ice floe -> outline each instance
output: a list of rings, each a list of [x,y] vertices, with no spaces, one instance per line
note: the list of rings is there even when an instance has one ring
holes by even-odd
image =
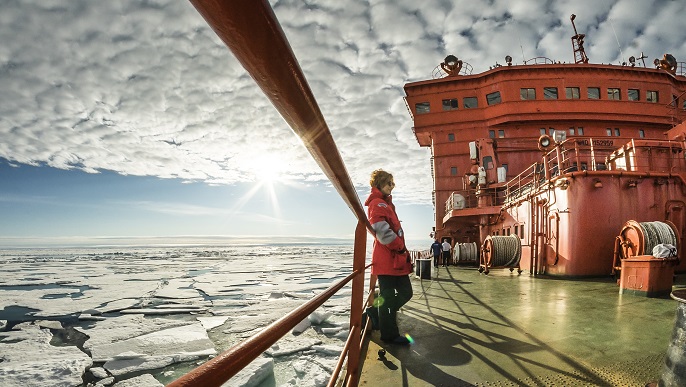
[[[62,347],[50,345],[53,336],[49,329],[32,324],[22,324],[19,329],[0,333],[0,386],[7,387],[69,387],[82,385],[82,376],[93,363],[91,358],[76,347],[68,346]]]
[[[352,247],[297,246],[261,247],[259,252],[248,246],[201,250],[194,248],[135,248],[121,253],[100,249],[0,251],[3,273],[0,283],[0,386],[76,386],[157,387],[174,380],[193,367],[257,332],[292,311],[348,273]],[[325,386],[347,335],[350,289],[346,287],[303,321],[301,328],[288,334],[225,385],[230,386],[254,386],[271,377],[278,386]],[[79,335],[81,342],[55,342]],[[63,324],[75,335],[60,334]]]

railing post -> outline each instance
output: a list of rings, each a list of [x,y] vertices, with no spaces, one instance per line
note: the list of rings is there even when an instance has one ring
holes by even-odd
[[[352,287],[350,317],[350,324],[351,346],[348,355],[347,378],[350,382],[349,385],[356,386],[358,381],[361,346],[361,325],[364,295],[364,275],[357,275],[352,282]],[[353,271],[365,269],[367,233],[366,224],[359,220],[355,232],[353,264]]]

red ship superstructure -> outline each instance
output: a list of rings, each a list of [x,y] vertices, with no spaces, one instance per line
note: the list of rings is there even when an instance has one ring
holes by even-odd
[[[561,276],[596,276],[612,274],[618,250],[626,253],[631,237],[618,242],[618,233],[628,221],[656,225],[657,231],[673,235],[672,239],[658,241],[682,246],[686,225],[686,123],[686,79],[683,65],[667,54],[650,69],[632,57],[630,63],[621,65],[590,64],[583,48],[584,35],[576,33],[571,39],[576,63],[560,63],[544,58],[536,58],[516,66],[508,55],[505,66],[498,65],[481,74],[470,74],[471,66],[451,55],[447,57],[437,78],[405,85],[406,101],[414,121],[414,132],[419,145],[431,148],[436,223],[434,237],[452,242],[458,255],[463,245],[476,243],[479,247],[481,271],[502,266]],[[459,62],[459,74],[444,74],[445,68],[454,69]],[[682,260],[676,271],[686,270],[686,260]],[[638,230],[639,238],[653,230]],[[510,258],[512,254],[518,254],[517,262]]]

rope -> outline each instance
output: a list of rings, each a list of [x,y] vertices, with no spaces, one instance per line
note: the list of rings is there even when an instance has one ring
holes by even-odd
[[[657,221],[651,222],[639,223],[645,237],[645,254],[652,254],[653,248],[659,244],[670,244],[676,247],[676,237],[671,227],[665,223]]]
[[[478,253],[478,248],[475,242],[469,243],[458,243],[455,247],[453,253],[453,260],[456,262],[476,262],[479,256]]]
[[[490,236],[487,238],[491,239],[492,248],[491,255],[491,267],[512,267],[518,265],[521,258],[521,241],[519,237],[514,235],[508,236]]]

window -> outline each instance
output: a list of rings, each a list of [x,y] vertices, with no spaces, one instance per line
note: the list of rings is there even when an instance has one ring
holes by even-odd
[[[501,163],[502,169],[503,167],[506,173],[508,172],[508,165],[507,163],[503,163],[502,165]]]
[[[482,160],[482,165],[485,170],[488,170],[493,169],[493,161],[491,156],[484,156]]]
[[[609,88],[607,89],[608,99],[611,100],[620,100],[620,89],[618,88]]]
[[[571,136],[575,135],[575,129],[574,127],[570,127],[569,130],[569,135]]]
[[[520,88],[520,94],[521,100],[535,100],[536,98],[535,88]]]
[[[519,225],[514,225],[514,233],[515,235],[519,235]]]
[[[457,167],[452,167],[451,166],[450,171],[451,176],[456,176],[457,174]]]
[[[443,99],[442,102],[443,111],[456,110],[458,109],[458,100],[456,99]]]
[[[505,136],[504,130],[498,130],[498,137],[500,138],[504,138]]]
[[[612,136],[612,129],[610,128],[606,128],[606,135],[608,136]]]
[[[546,133],[546,128],[540,128],[540,135],[545,135]]]
[[[566,87],[565,90],[567,99],[579,99],[580,97],[580,89],[577,87]]]
[[[587,90],[587,95],[588,99],[600,99],[600,88],[594,87],[589,87]]]
[[[493,130],[489,130],[489,138],[495,138],[495,131]]]
[[[628,100],[631,101],[639,101],[640,99],[640,91],[637,89],[628,89]]]
[[[672,99],[670,103],[670,106],[676,107],[678,104],[678,97],[676,95],[672,95]]]
[[[430,113],[430,106],[429,102],[421,102],[415,104],[415,112],[418,114]]]
[[[620,130],[619,128],[615,128],[614,131],[615,136],[618,136],[619,138],[620,134]]]
[[[549,129],[549,133],[548,134],[553,137],[554,137],[555,128],[550,127]]]
[[[487,103],[489,105],[493,105],[498,104],[502,102],[500,93],[501,92],[497,91],[486,95]]]
[[[545,87],[544,90],[544,98],[547,99],[558,99],[558,89],[555,87]]]
[[[658,92],[656,91],[647,91],[646,96],[646,101],[648,102],[657,103],[658,101]]]
[[[582,127],[578,127],[577,129],[577,133],[579,136],[583,136],[584,134],[584,128]]]
[[[686,98],[683,102],[682,107],[685,111],[686,109]]]
[[[449,133],[448,136],[448,140],[452,142],[453,141],[455,141],[455,137],[454,133]]]
[[[467,109],[470,108],[477,108],[478,106],[478,102],[476,97],[466,97],[464,98],[463,99],[463,107]]]
[[[639,136],[640,138],[644,138],[645,136],[644,130],[643,129],[639,129]]]

